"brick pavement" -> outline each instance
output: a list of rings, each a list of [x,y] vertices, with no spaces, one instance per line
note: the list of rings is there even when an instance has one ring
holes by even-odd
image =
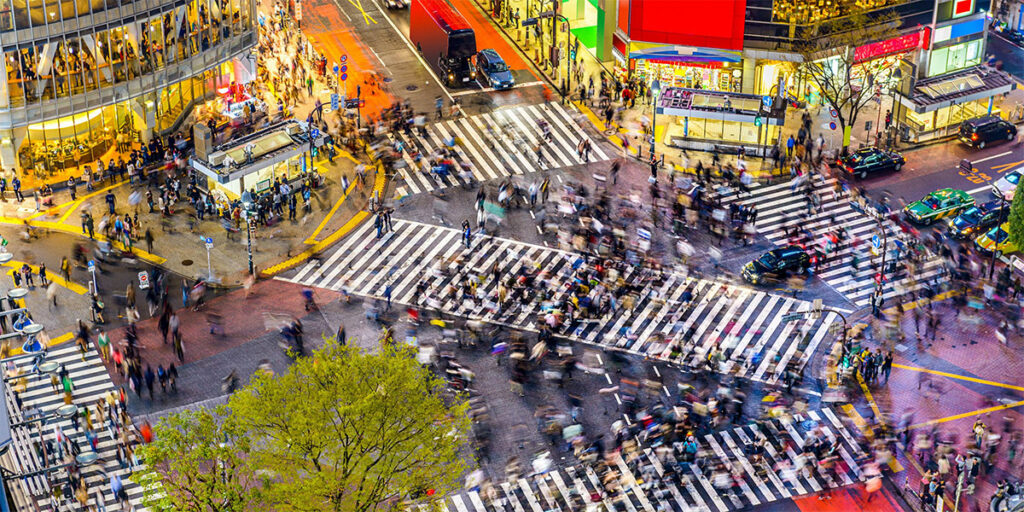
[[[934,428],[945,438],[956,439],[955,445],[960,451],[972,440],[971,427],[978,418],[1002,434],[1004,421],[1010,421],[1014,430],[1024,429],[1024,380],[1020,376],[1024,366],[1024,339],[1011,333],[1007,345],[1000,344],[993,333],[1001,318],[991,309],[976,311],[965,308],[958,319],[950,299],[931,306],[941,322],[936,332],[934,343],[925,329],[927,305],[904,314],[902,328],[908,340],[896,346],[896,358],[889,383],[871,386],[872,397],[883,414],[892,414],[891,422],[904,413],[912,413],[911,428],[914,433],[927,432]],[[1006,460],[1008,436],[1004,435],[998,451],[997,463],[990,477],[979,481],[975,498],[985,507],[995,488],[992,482],[1005,478],[1016,479],[1024,478],[1024,471],[1018,461],[1011,466]],[[896,476],[900,485],[909,482],[917,491],[921,476],[921,465],[901,456],[901,461],[908,470]],[[914,321],[915,311],[922,313],[921,328],[923,339],[919,343]],[[862,402],[858,408],[867,415],[866,406]]]

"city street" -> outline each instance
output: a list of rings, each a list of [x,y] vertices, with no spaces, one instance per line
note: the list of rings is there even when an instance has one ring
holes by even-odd
[[[1016,217],[1005,215],[957,239],[947,225],[970,207],[1000,199],[993,184],[1024,167],[1024,147],[1009,130],[978,150],[958,139],[956,122],[924,141],[901,139],[897,169],[856,178],[836,163],[839,137],[827,107],[791,99],[797,86],[762,101],[780,101],[785,118],[760,156],[713,142],[714,151],[684,150],[665,133],[694,114],[649,118],[661,91],[628,97],[649,86],[642,75],[580,49],[567,99],[538,42],[521,41],[519,21],[496,22],[495,3],[450,1],[475,34],[476,50],[495,49],[516,85],[503,91],[481,77],[449,88],[437,65],[412,42],[412,8],[382,0],[307,0],[261,7],[250,97],[262,98],[265,120],[252,122],[254,100],[220,126],[210,119],[211,146],[159,152],[129,176],[84,177],[40,196],[0,196],[0,225],[8,310],[0,323],[6,356],[32,355],[9,362],[7,402],[21,421],[4,462],[16,466],[23,510],[65,510],[50,503],[49,493],[80,477],[91,491],[81,503],[146,510],[130,447],[146,442],[138,432],[180,412],[219,406],[260,371],[278,375],[332,337],[371,353],[390,343],[403,344],[444,381],[446,399],[459,395],[471,404],[472,437],[455,440],[468,465],[463,488],[393,497],[411,509],[431,500],[443,512],[727,512],[781,512],[983,510],[1021,477],[1024,336],[1022,270],[1011,267],[1015,246],[984,252],[978,236]],[[1020,129],[1017,108],[1024,109],[1024,49],[992,33],[987,47],[1015,82],[989,106]],[[864,126],[897,101],[879,88],[851,131],[851,151],[879,144],[883,128]],[[760,142],[761,95],[671,86],[693,97],[725,95],[720,111],[723,137],[743,101],[753,102]],[[49,470],[53,442],[92,446],[93,457]],[[103,404],[123,401],[124,416],[102,423]],[[27,333],[21,307],[46,330],[38,339]],[[22,268],[38,276],[41,264],[53,286],[23,281]],[[101,415],[101,440],[91,430],[91,406]],[[828,145],[804,152],[804,143],[827,135]],[[947,187],[934,206],[914,202]],[[122,480],[127,500],[112,489],[111,474]],[[934,211],[934,218],[907,215],[903,208]],[[44,431],[28,413],[49,414]],[[224,91],[229,113],[236,83]],[[20,304],[13,289],[27,288]]]

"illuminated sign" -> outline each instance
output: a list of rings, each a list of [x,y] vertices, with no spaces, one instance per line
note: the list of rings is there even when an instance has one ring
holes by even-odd
[[[862,62],[893,54],[912,50],[921,46],[928,41],[928,32],[927,28],[922,31],[886,40],[857,47],[854,52],[854,62]]]
[[[933,44],[944,42],[949,40],[971,35],[978,34],[984,31],[985,21],[983,17],[978,19],[966,21],[938,28],[934,30]]]
[[[975,10],[975,0],[954,0],[953,4],[952,17],[957,18],[973,14]]]

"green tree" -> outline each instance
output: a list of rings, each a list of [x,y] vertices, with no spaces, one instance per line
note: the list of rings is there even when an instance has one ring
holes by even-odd
[[[1020,194],[1015,194],[1011,204],[1008,220],[1008,238],[1010,243],[1018,247],[1024,247],[1024,193]]]
[[[164,418],[154,428],[155,442],[140,446],[138,453],[146,463],[138,477],[143,488],[156,492],[145,492],[144,505],[157,512],[173,512],[243,511],[253,509],[255,495],[251,491],[257,483],[256,474],[248,463],[251,445],[243,427],[229,415],[226,407],[220,406],[212,409],[187,410]]]
[[[247,498],[267,509],[279,511],[329,511],[366,512],[393,500],[402,499],[431,488],[440,496],[458,489],[467,463],[461,451],[471,429],[467,403],[461,398],[451,400],[442,395],[443,381],[416,361],[414,352],[408,347],[390,346],[371,354],[330,340],[308,358],[301,358],[280,376],[257,374],[247,387],[233,394],[227,406],[232,420],[241,426],[248,441],[244,454],[245,468],[263,476],[258,485],[249,485]],[[157,437],[153,444],[165,442]]]

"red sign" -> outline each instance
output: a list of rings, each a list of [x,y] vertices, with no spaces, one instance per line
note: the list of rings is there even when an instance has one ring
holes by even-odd
[[[887,40],[861,46],[856,48],[854,54],[854,62],[858,63],[893,54],[915,49],[928,41],[926,29],[918,32],[902,36]]]
[[[975,9],[975,0],[954,0],[952,17],[956,18],[968,15],[973,14]]]
[[[744,23],[746,12],[746,0],[688,0],[684,3],[677,0],[630,0],[629,25],[629,38],[633,41],[720,49],[743,50]]]

